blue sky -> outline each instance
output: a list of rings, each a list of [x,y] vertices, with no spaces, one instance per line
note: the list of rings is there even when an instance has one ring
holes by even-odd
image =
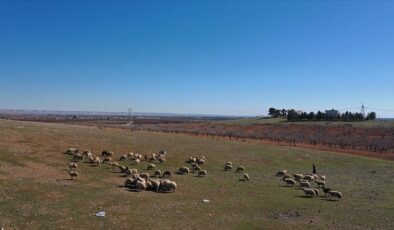
[[[109,2],[103,1],[56,1],[0,1],[0,108],[105,111],[126,111],[130,106],[134,111],[155,112],[241,115],[254,115],[265,114],[270,107],[302,109],[306,111],[333,108],[349,108],[365,104],[370,107],[394,110],[394,2],[374,1],[307,1],[303,2],[285,1],[184,1],[152,1],[148,2],[128,1]],[[381,117],[394,117],[394,111],[377,111]]]

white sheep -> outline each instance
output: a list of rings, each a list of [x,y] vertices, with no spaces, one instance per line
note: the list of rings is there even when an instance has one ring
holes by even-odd
[[[303,188],[303,190],[306,196],[311,197],[315,197],[316,195],[315,191],[312,189]]]
[[[131,152],[127,154],[127,158],[130,159],[132,159],[134,157],[134,153],[132,152]]]
[[[300,180],[299,182],[302,188],[303,187],[310,187],[310,183],[308,181]]]
[[[250,179],[250,177],[248,173],[244,173],[243,178],[244,180],[249,181]]]
[[[296,181],[290,178],[286,178],[288,179],[284,179],[284,183],[285,181],[287,185],[290,186],[294,186],[296,183]]]
[[[134,160],[135,164],[139,164],[140,162],[140,158],[139,160],[138,158]]]
[[[137,180],[135,186],[138,191],[142,191],[147,189],[147,185],[146,182],[143,182],[139,180]]]
[[[79,173],[75,171],[69,171],[69,174],[72,180],[75,178],[78,179]]]
[[[330,197],[331,200],[333,197],[337,197],[339,201],[340,200],[341,200],[343,196],[341,192],[337,191],[329,191]]]
[[[112,160],[112,158],[110,157],[104,157],[103,162],[102,160],[103,164],[109,162],[113,161]]]
[[[127,155],[123,155],[121,156],[120,156],[119,160],[122,161],[127,159],[128,158]]]
[[[325,185],[325,181],[321,181],[317,180],[314,182],[317,184],[318,188],[326,186]]]
[[[326,180],[326,176],[324,175],[323,175],[319,176],[319,177],[321,181],[325,181]]]
[[[163,180],[165,181],[161,181],[159,189],[159,191],[166,192],[174,192],[176,190],[177,186],[176,182],[168,180]]]
[[[286,173],[287,175],[287,171],[285,168],[284,170],[277,172],[275,176],[277,177],[281,177],[285,175]]]
[[[178,171],[179,174],[184,175],[189,174],[190,171],[188,167],[180,167]]]
[[[306,175],[302,178],[305,180],[310,181],[312,181],[316,178],[312,175]]]
[[[304,175],[303,177],[303,174],[295,174],[293,175],[295,180],[297,181],[301,181],[299,180],[303,179]]]
[[[201,170],[200,172],[199,170],[198,177],[202,177],[207,175],[207,171],[205,170]]]
[[[238,166],[236,170],[237,173],[245,170],[245,167],[243,166]]]
[[[111,151],[104,150],[103,152],[102,150],[102,156],[105,157],[112,157],[113,156],[113,152]]]
[[[147,166],[147,170],[151,170],[155,169],[156,165],[154,164],[150,164]]]
[[[166,159],[162,157],[159,157],[158,160],[160,163],[165,163],[166,161]]]
[[[86,157],[83,155],[79,154],[75,154],[73,157],[73,161],[77,162],[84,159]]]
[[[198,165],[194,165],[196,166],[193,166],[192,171],[193,173],[197,171],[197,172],[201,170],[201,169]]]
[[[74,154],[78,153],[79,150],[76,148],[68,148],[65,153],[66,154],[70,155],[74,155]]]
[[[224,167],[224,171],[231,171],[233,167],[232,166],[231,164],[226,164]]]
[[[144,180],[148,180],[150,177],[151,176],[147,173],[140,173],[139,175],[140,177],[146,179]]]
[[[76,169],[78,167],[77,163],[73,162],[69,162],[68,165],[70,169]]]

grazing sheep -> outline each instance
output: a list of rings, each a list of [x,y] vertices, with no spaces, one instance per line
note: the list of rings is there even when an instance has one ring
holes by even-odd
[[[92,152],[89,150],[85,150],[82,155],[86,157],[88,157],[92,156]]]
[[[224,166],[224,171],[231,171],[233,167],[231,166],[233,165],[227,164]]]
[[[178,171],[179,174],[184,175],[189,174],[190,171],[188,167],[180,167]]]
[[[278,177],[283,177],[286,173],[287,175],[287,170],[286,169],[278,172],[277,172],[275,176]]]
[[[284,179],[284,183],[285,181],[287,185],[290,186],[294,186],[296,183],[296,181],[290,178],[286,178],[288,179]]]
[[[124,167],[126,166],[120,165],[118,167],[121,172],[124,173],[125,173],[128,168]]]
[[[160,163],[165,163],[166,161],[166,159],[162,157],[159,157],[158,160]]]
[[[229,161],[224,165],[232,165],[232,163],[233,162]]]
[[[128,168],[125,170],[125,176],[127,177],[133,174],[132,170]]]
[[[326,180],[326,176],[324,175],[320,175],[322,176],[319,176],[321,181],[325,181]]]
[[[303,188],[303,190],[306,196],[309,197],[316,197],[316,194],[314,190],[313,189],[309,189]]]
[[[199,165],[201,165],[205,163],[205,159],[199,158],[197,158],[196,163]]]
[[[334,198],[332,197],[337,197],[339,201],[340,200],[343,198],[341,197],[343,197],[341,192],[337,191],[329,191],[330,199]]]
[[[244,173],[243,178],[245,179],[243,180],[249,181],[250,178],[248,173]]]
[[[88,158],[88,162],[93,163],[94,161],[94,157],[93,156],[89,156]]]
[[[164,172],[163,173],[163,178],[170,178],[172,174],[172,172],[168,170]]]
[[[75,178],[78,179],[79,173],[75,171],[69,171],[69,174],[72,180]]]
[[[156,165],[154,164],[150,164],[147,166],[147,170],[151,170],[155,169]]]
[[[187,163],[191,163],[189,164],[193,163],[196,163],[197,159],[194,157],[190,157],[186,162]]]
[[[120,156],[119,160],[122,161],[127,159],[127,155],[124,155]]]
[[[78,153],[79,150],[76,148],[68,148],[65,153],[66,154],[70,155],[74,155],[74,154]]]
[[[308,181],[300,180],[299,182],[301,187],[310,187],[310,183]]]
[[[105,157],[112,157],[113,156],[113,152],[111,151],[104,150],[103,152],[102,150],[102,156]]]
[[[323,186],[322,188],[324,193],[325,193],[325,197],[327,197],[327,195],[331,195],[328,193],[331,193],[329,192],[333,190],[329,188],[327,188]]]
[[[102,162],[100,158],[99,157],[95,157],[93,161],[93,163],[96,167],[97,166],[101,165]]]
[[[312,191],[313,189],[317,197],[319,194],[319,189],[316,188],[312,188]]]
[[[146,179],[144,180],[148,180],[150,177],[151,176],[147,173],[140,173],[139,175],[140,177]]]
[[[245,170],[245,167],[243,166],[238,166],[236,170],[237,173]]]
[[[325,181],[320,181],[316,180],[315,183],[317,184],[318,188],[326,186],[325,185]]]
[[[77,163],[73,162],[69,162],[68,165],[70,169],[76,169],[78,167]]]
[[[205,170],[201,170],[200,172],[199,170],[198,177],[202,177],[207,175],[207,171]]]
[[[135,164],[139,164],[140,162],[140,158],[139,160],[138,158],[134,160]]]
[[[194,165],[196,166],[193,166],[192,171],[193,173],[197,171],[198,173],[201,169],[198,165]]]
[[[283,182],[285,179],[290,179],[291,178],[289,174],[285,174],[282,178]]]
[[[151,190],[157,192],[159,189],[160,185],[160,181],[158,180],[150,180],[151,184]]]
[[[302,178],[305,180],[309,181],[313,181],[314,180],[314,176],[310,175],[306,175]]]
[[[79,154],[75,154],[73,158],[73,161],[77,162],[84,159],[85,157],[83,155]]]
[[[156,177],[160,177],[161,175],[161,171],[160,170],[156,170],[154,173],[155,178]]]
[[[174,192],[176,190],[177,186],[176,182],[168,180],[163,180],[165,181],[161,181],[160,185],[158,190],[162,192]]]
[[[104,163],[102,164],[108,163],[106,162],[111,162],[112,160],[112,158],[110,157],[105,157],[102,162]]]
[[[303,179],[304,175],[303,177],[303,174],[294,174],[293,176],[296,181],[301,181],[299,180]]]
[[[112,168],[114,168],[119,167],[119,163],[115,162],[111,162],[108,164],[112,166]]]

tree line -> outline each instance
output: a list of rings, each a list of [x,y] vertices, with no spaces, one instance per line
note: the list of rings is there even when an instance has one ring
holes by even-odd
[[[285,118],[289,121],[347,121],[357,121],[372,120],[376,119],[376,113],[372,112],[368,113],[366,117],[361,113],[354,113],[347,111],[344,113],[338,113],[334,116],[327,114],[324,112],[318,111],[317,113],[311,112],[308,113],[306,112],[297,111],[293,109],[278,109],[271,107],[268,111],[268,115],[275,118],[281,117]]]

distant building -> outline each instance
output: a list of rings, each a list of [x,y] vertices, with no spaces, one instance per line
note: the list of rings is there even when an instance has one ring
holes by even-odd
[[[326,119],[337,119],[338,115],[339,115],[339,111],[334,109],[330,109],[332,110],[325,110],[326,115]]]

